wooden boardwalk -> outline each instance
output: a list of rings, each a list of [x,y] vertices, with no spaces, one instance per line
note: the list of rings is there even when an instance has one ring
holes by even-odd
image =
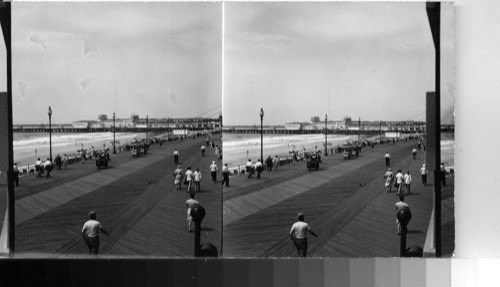
[[[206,142],[204,138],[165,143],[161,146],[153,145],[148,155],[133,159],[129,152],[112,156],[111,166],[107,169],[97,170],[93,161],[68,166],[67,170],[53,171],[51,178],[37,178],[33,175],[21,179],[21,185],[16,191],[16,251],[18,257],[48,257],[85,256],[88,251],[80,234],[83,224],[88,218],[88,212],[94,209],[97,213],[97,218],[110,233],[110,236],[101,235],[100,255],[105,256],[193,256],[194,234],[188,232],[185,201],[189,196],[185,189],[176,191],[173,183],[174,179],[172,174],[175,167],[172,154],[175,148],[180,151],[180,163],[184,171],[189,166],[193,169],[199,168],[202,173],[201,191],[196,196],[208,213],[202,223],[201,243],[213,243],[221,251],[221,230],[222,188],[220,184],[211,184],[209,166],[215,158],[213,151],[208,150],[205,157],[201,157],[200,146]]]
[[[339,154],[327,157],[319,171],[307,172],[304,162],[297,165],[279,167],[277,172],[265,172],[261,180],[251,179],[242,176],[233,179],[231,187],[224,190],[224,257],[296,257],[296,251],[288,235],[292,224],[296,219],[297,212],[304,212],[308,223],[319,236],[315,238],[310,235],[308,256],[333,257],[388,257],[399,256],[399,237],[396,230],[394,205],[398,200],[395,192],[389,194],[385,193],[383,176],[385,169],[383,156],[386,151],[390,151],[392,157],[391,168],[395,171],[400,168],[405,172],[409,170],[413,179],[412,194],[404,199],[410,206],[413,216],[409,226],[409,233],[407,237],[407,246],[416,245],[423,247],[433,205],[433,195],[432,186],[422,187],[419,170],[424,160],[421,152],[416,160],[412,160],[411,153],[414,143],[405,143],[378,145],[373,152],[369,149],[364,149],[359,158],[347,161],[343,160]],[[453,205],[448,202],[446,217],[443,212],[444,225],[454,223],[453,212]],[[449,195],[453,193],[453,186],[447,186]],[[454,233],[454,226],[451,224],[450,233]],[[449,240],[442,240],[450,244]]]

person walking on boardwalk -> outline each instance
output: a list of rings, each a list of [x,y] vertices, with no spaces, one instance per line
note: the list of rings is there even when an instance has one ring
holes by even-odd
[[[62,158],[62,164],[65,170],[67,168],[68,160],[68,158],[66,154],[64,154],[64,156]]]
[[[187,184],[187,192],[191,192],[192,185],[194,177],[193,173],[191,169],[191,167],[188,167],[185,173],[185,184]]]
[[[35,169],[37,172],[37,178],[40,178],[43,172],[43,165],[40,159],[39,157],[35,163]]]
[[[49,178],[50,177],[50,173],[53,167],[52,163],[48,157],[44,164],[43,167],[44,165],[44,170],[48,171],[47,172],[47,176],[45,177]]]
[[[55,165],[57,170],[61,170],[62,162],[62,160],[59,154],[55,157],[55,160],[54,158]]]
[[[272,171],[273,163],[273,161],[270,155],[269,154],[268,159],[267,157],[265,164],[266,162],[267,171]]]
[[[397,216],[398,212],[404,209],[405,209],[409,210],[409,206],[408,204],[404,202],[404,196],[400,194],[399,199],[400,199],[395,205],[396,210],[396,214]],[[401,225],[399,221],[396,216],[396,221],[398,233],[398,235],[401,235]]]
[[[203,158],[205,155],[205,151],[206,149],[204,145],[202,145],[201,148],[201,154]]]
[[[406,175],[405,173],[403,180],[404,178],[405,194],[411,194],[411,184],[412,178],[409,171],[407,171]]]
[[[275,170],[276,172],[279,164],[279,159],[277,155],[276,155],[274,159],[273,160],[273,165],[275,168]]]
[[[96,220],[96,212],[92,210],[89,214],[89,220],[85,222],[81,232],[83,238],[84,238],[85,242],[89,249],[89,254],[94,255],[98,255],[99,249],[99,233],[101,232],[109,236],[109,234],[102,226],[100,222]]]
[[[413,148],[412,153],[412,154],[414,161],[417,157],[417,152],[418,152],[416,148]]]
[[[304,258],[307,256],[307,250],[308,246],[307,233],[309,233],[317,238],[317,233],[313,232],[308,223],[304,222],[305,217],[303,213],[298,213],[297,216],[298,221],[293,224],[289,234],[292,241],[297,250],[299,257]]]
[[[263,165],[261,161],[260,162],[260,158],[255,165],[255,168],[257,172],[257,179],[260,179],[261,178],[260,174],[262,173],[263,169]]]
[[[174,163],[177,164],[179,163],[179,153],[177,149],[175,149],[175,151],[173,153],[174,159]]]
[[[251,160],[252,159],[249,159],[245,166],[247,174],[247,178],[252,178],[253,172],[253,164]]]
[[[426,186],[427,184],[427,176],[428,172],[425,166],[425,165],[424,163],[420,170],[422,182],[423,186]]]
[[[385,181],[386,193],[390,193],[392,190],[393,178],[393,174],[390,168],[389,167],[384,176]]]
[[[190,198],[186,201],[187,211],[187,212],[188,231],[191,232],[192,232],[191,226],[192,226],[193,219],[191,215],[191,211],[192,209],[200,204],[199,201],[195,200],[195,193],[190,193]]]
[[[227,188],[228,186],[229,188],[229,170],[227,164],[228,163],[225,163],[222,168],[222,176],[223,178],[222,183],[223,187],[225,182]]]
[[[396,185],[398,189],[398,195],[403,195],[403,191],[404,175],[402,174],[402,170],[398,170],[398,172],[395,177],[396,183]]]
[[[216,158],[217,160],[221,160],[222,159],[221,154],[221,152],[219,147],[218,144],[215,148],[215,152]]]
[[[216,183],[217,175],[217,166],[215,161],[212,161],[212,163],[209,168],[210,168],[212,181],[214,183]]]
[[[84,162],[86,159],[85,153],[83,149],[83,147],[80,151],[81,157],[81,164],[84,164]]]
[[[175,178],[174,183],[178,191],[179,189],[180,191],[182,184],[183,172],[181,166],[178,166],[174,172],[173,174]]]
[[[16,186],[19,186],[19,171],[17,163],[14,163],[13,170],[13,178]]]
[[[386,152],[385,157],[385,163],[386,167],[389,167],[390,165],[390,160],[391,158],[389,152]]]
[[[440,166],[440,177],[442,185],[442,186],[446,186],[446,171],[444,163],[442,162]]]
[[[201,181],[201,171],[200,173],[199,168],[197,168],[195,172],[193,174],[194,182],[194,186],[195,192],[197,192],[201,191],[200,185]]]

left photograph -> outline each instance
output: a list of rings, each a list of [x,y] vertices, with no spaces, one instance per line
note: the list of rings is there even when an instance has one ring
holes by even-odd
[[[10,9],[11,45],[0,45],[0,73],[2,97],[12,96],[12,168],[6,156],[2,157],[0,204],[0,253],[23,257],[171,257],[218,256],[222,253],[222,189],[220,176],[222,152],[221,134],[222,114],[222,3],[82,3],[12,3]],[[5,80],[9,82],[9,72],[11,76],[10,92]],[[11,55],[11,66],[5,63]],[[13,208],[7,208],[13,199]],[[2,28],[10,24],[3,21]]]

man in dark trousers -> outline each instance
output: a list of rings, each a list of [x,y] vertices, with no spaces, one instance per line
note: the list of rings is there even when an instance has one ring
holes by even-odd
[[[96,212],[92,210],[89,214],[89,219],[84,225],[81,232],[84,239],[89,249],[89,254],[94,255],[98,255],[99,249],[99,233],[101,232],[109,236],[109,234],[102,226],[99,221],[96,220]]]
[[[297,250],[299,257],[305,258],[307,255],[308,242],[307,237],[307,233],[309,233],[317,238],[317,234],[312,231],[312,230],[306,222],[304,222],[305,217],[303,213],[298,213],[297,217],[298,221],[293,224],[290,232],[290,236]]]
[[[273,163],[273,161],[271,157],[272,156],[268,156],[268,157],[265,162],[267,169],[267,171],[272,171]]]
[[[446,186],[446,171],[444,163],[442,162],[440,166],[440,173],[442,186]]]
[[[229,187],[229,170],[226,162],[222,168],[222,174],[223,178],[222,185],[226,184],[226,187]]]
[[[18,163],[14,163],[13,171],[14,181],[16,186],[19,186],[19,170],[17,164]]]
[[[179,153],[177,149],[176,148],[173,154],[174,156],[174,163],[177,164],[179,163]]]
[[[386,152],[385,157],[384,155],[385,159],[385,163],[386,167],[389,167],[390,165],[390,157],[391,159],[389,152]]]

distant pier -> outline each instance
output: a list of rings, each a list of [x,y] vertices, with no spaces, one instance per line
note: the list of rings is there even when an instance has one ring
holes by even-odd
[[[116,127],[114,131],[118,133],[164,133],[171,132],[177,130],[187,130],[193,132],[204,132],[217,133],[221,131],[214,130],[209,130],[205,128],[180,128],[158,127]],[[53,133],[83,133],[106,132],[113,132],[113,128],[114,127],[101,127],[95,128],[91,127],[83,128],[78,128],[68,125],[52,125],[51,129]],[[32,125],[28,126],[18,125],[13,126],[13,132],[24,133],[42,133],[49,132],[49,125],[38,125],[36,126]]]
[[[328,129],[328,134],[356,134],[375,135],[384,134],[387,132],[394,132],[406,134],[411,134],[418,133],[425,134],[425,127],[423,128],[399,128],[371,129]],[[316,129],[288,129],[283,126],[265,126],[261,129],[264,134],[313,134],[324,133],[325,129],[318,128]],[[221,130],[225,133],[237,133],[260,134],[261,130],[259,126],[224,126]],[[454,132],[454,125],[441,125],[441,132]]]

